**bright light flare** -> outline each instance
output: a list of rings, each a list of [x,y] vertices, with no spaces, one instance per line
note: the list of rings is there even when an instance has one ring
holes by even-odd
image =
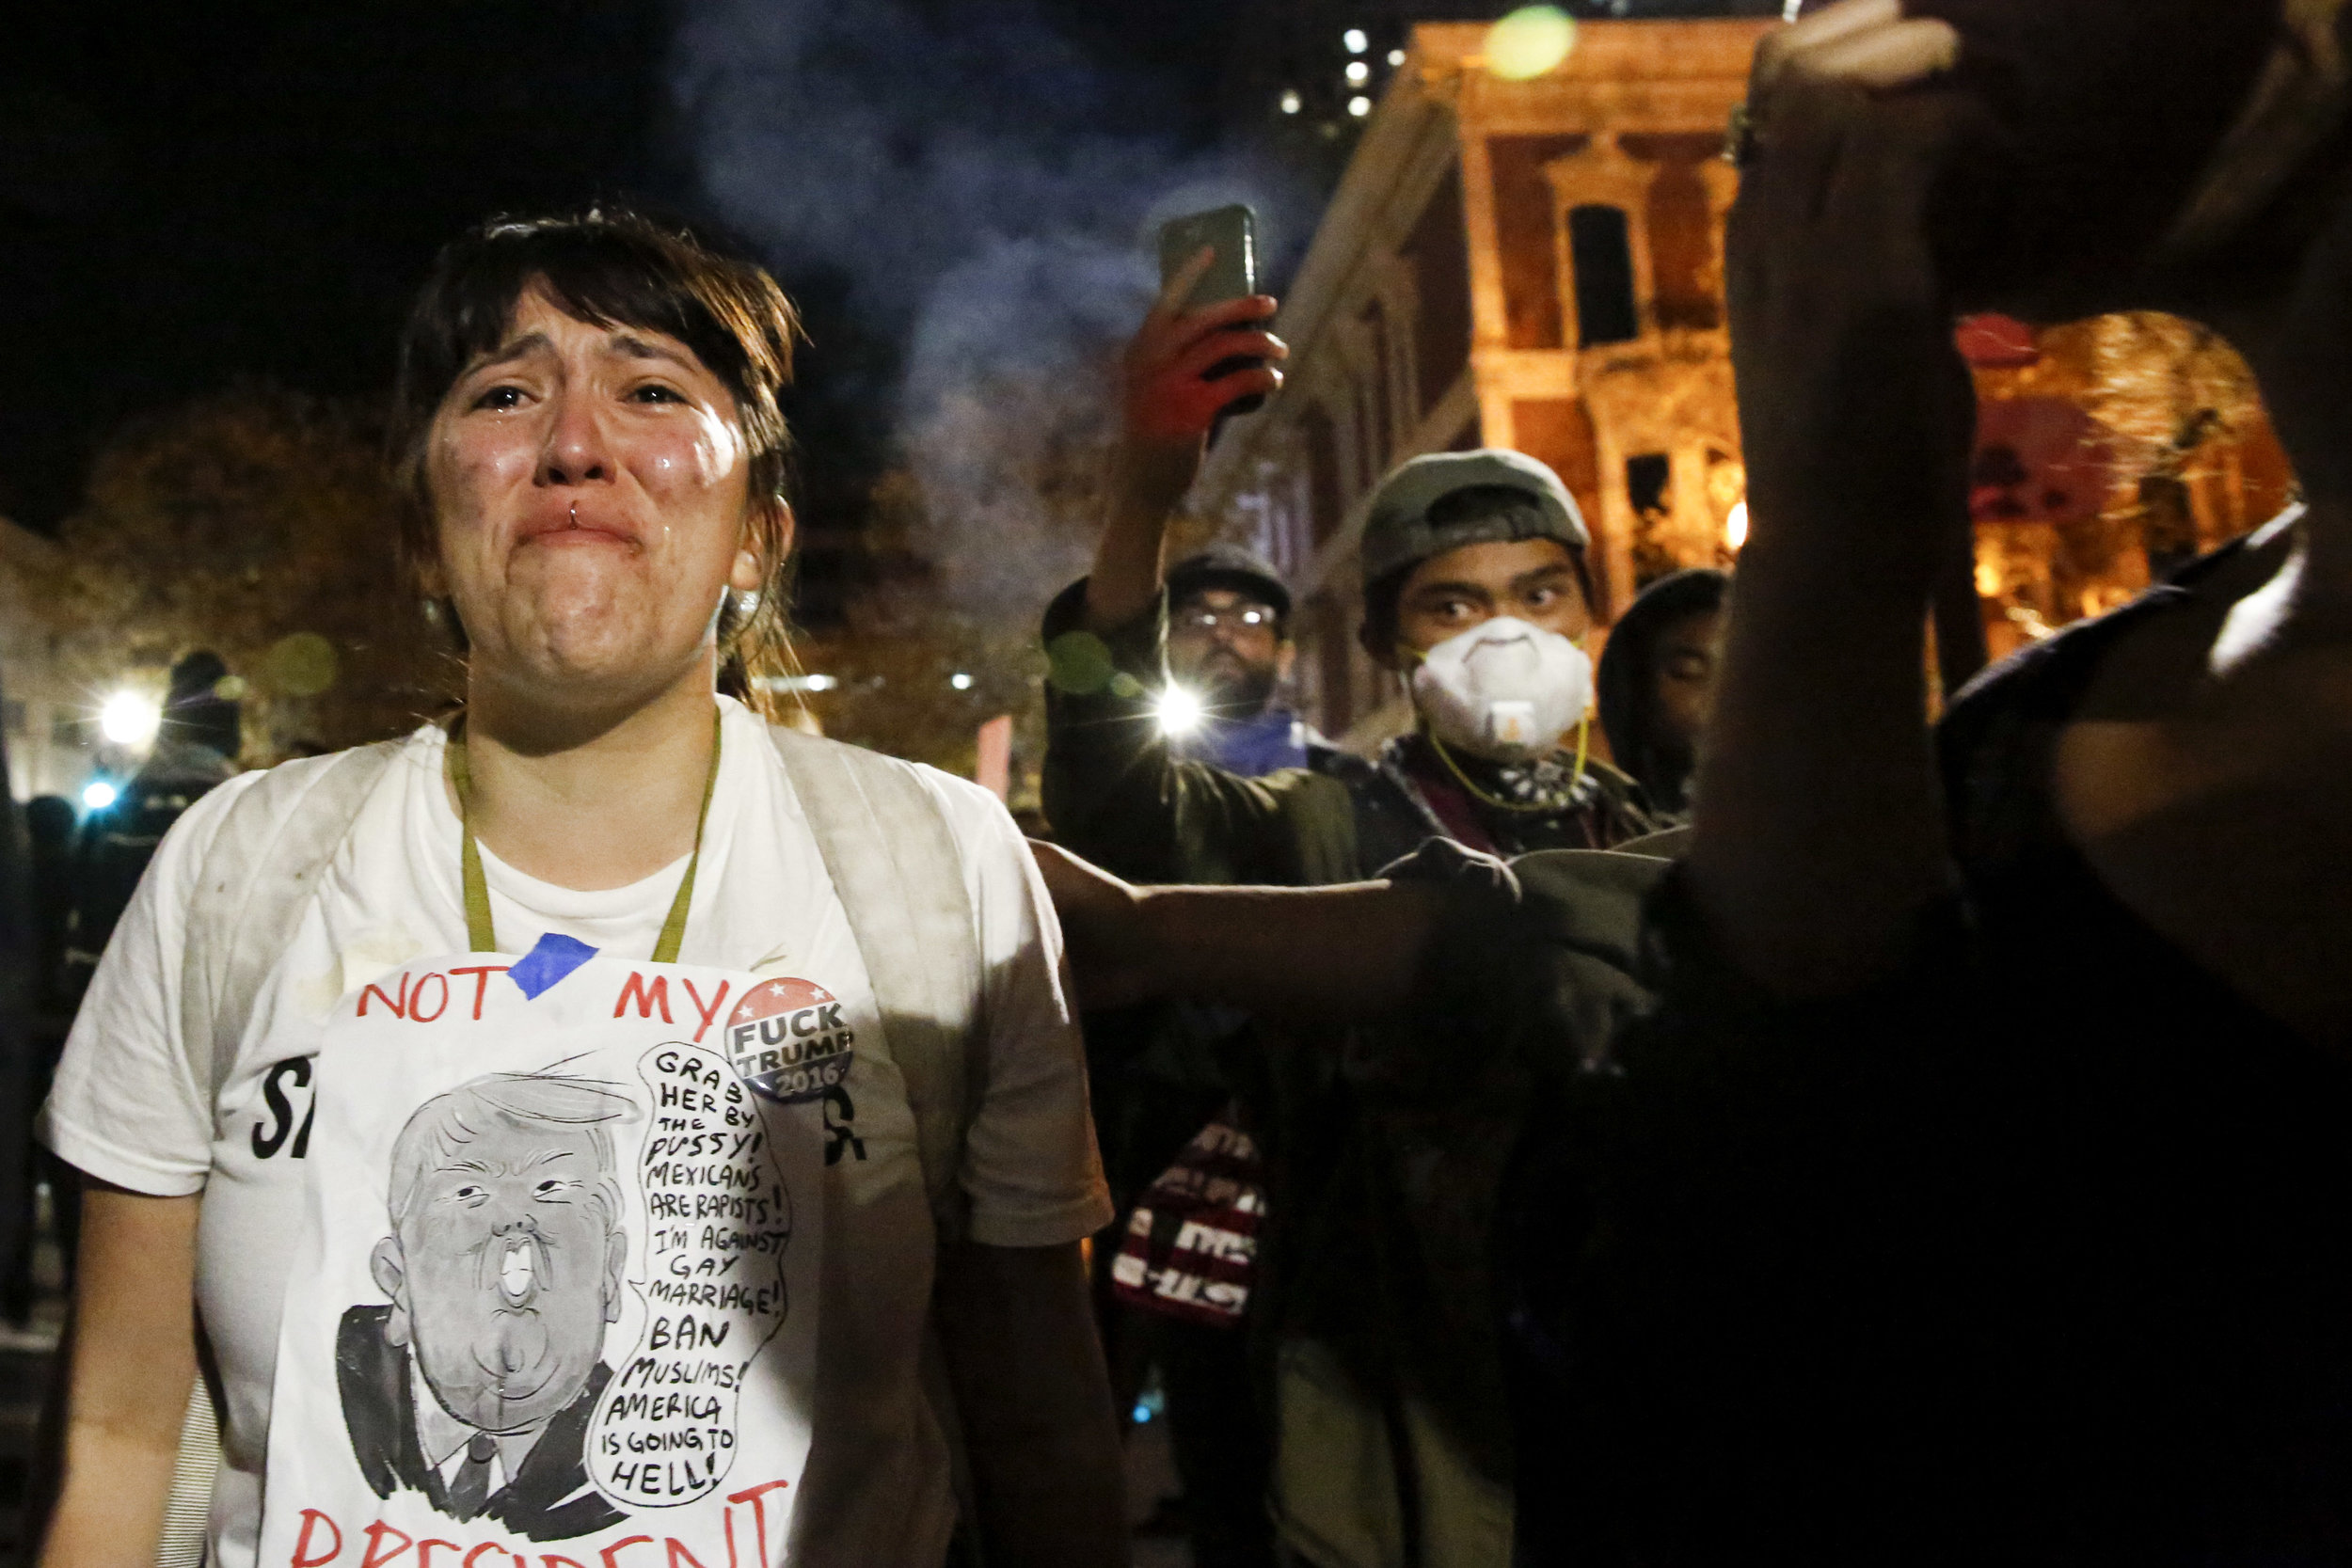
[[[1494,24],[1487,34],[1485,51],[1487,68],[1493,75],[1507,80],[1526,80],[1540,76],[1559,66],[1574,48],[1576,30],[1575,21],[1556,6],[1537,5],[1514,10]]]
[[[1354,55],[1365,53],[1369,46],[1369,37],[1364,30],[1352,28],[1345,31],[1343,36],[1343,42],[1347,52]]]
[[[1727,547],[1735,551],[1743,547],[1749,532],[1749,511],[1747,503],[1743,500],[1732,506],[1726,516],[1724,526],[1724,538]]]
[[[153,739],[159,728],[161,715],[160,706],[151,699],[136,692],[125,690],[117,692],[107,698],[101,708],[100,724],[102,733],[107,741],[125,746],[143,745]]]
[[[1294,116],[1299,113],[1302,107],[1301,95],[1295,89],[1285,89],[1280,96],[1279,105],[1281,113],[1287,116]]]
[[[84,806],[89,811],[103,811],[108,809],[118,799],[119,793],[115,785],[103,780],[99,780],[87,784],[83,791],[81,797]]]
[[[1360,86],[1368,81],[1370,73],[1370,66],[1363,60],[1351,60],[1346,66],[1344,74],[1348,84]]]
[[[975,683],[973,675],[964,672],[957,672],[950,675],[950,686],[958,691],[969,690]]]
[[[1347,104],[1347,112],[1354,118],[1361,119],[1369,116],[1373,107],[1372,100],[1368,97],[1360,95],[1350,99]]]
[[[1406,56],[1404,49],[1399,48],[1391,50],[1387,56],[1387,62],[1391,67],[1401,67],[1405,62]]]
[[[1199,695],[1184,687],[1171,685],[1163,690],[1154,705],[1154,716],[1163,735],[1178,737],[1196,732],[1205,721],[1205,708]]]

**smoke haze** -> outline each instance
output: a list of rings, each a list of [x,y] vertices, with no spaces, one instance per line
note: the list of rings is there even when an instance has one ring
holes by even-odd
[[[787,279],[834,274],[847,309],[898,347],[862,401],[893,413],[895,459],[914,474],[923,500],[918,550],[932,562],[952,607],[974,614],[1027,614],[1084,566],[1095,523],[1089,487],[1111,413],[1110,366],[1154,289],[1150,231],[1166,215],[1240,199],[1259,209],[1263,254],[1302,244],[1312,196],[1271,169],[1153,127],[1199,125],[1200,106],[1140,66],[1105,65],[1023,4],[957,7],[952,24],[904,0],[707,0],[682,15],[669,74],[674,106],[705,202]],[[824,374],[822,339],[809,352]]]

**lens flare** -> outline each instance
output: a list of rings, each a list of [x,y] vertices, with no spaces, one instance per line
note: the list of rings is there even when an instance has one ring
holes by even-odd
[[[1205,710],[1200,696],[1186,688],[1171,685],[1163,690],[1154,705],[1154,716],[1163,734],[1172,737],[1189,735],[1200,728],[1205,718]]]
[[[1485,52],[1488,71],[1505,80],[1526,80],[1540,76],[1559,66],[1572,53],[1577,30],[1573,20],[1557,7],[1538,5],[1515,9],[1494,24],[1487,34]]]
[[[110,783],[100,779],[87,785],[83,791],[81,799],[86,808],[91,811],[104,811],[118,800],[118,789]]]
[[[107,698],[100,710],[100,727],[104,738],[119,745],[136,746],[151,741],[160,727],[160,709],[152,700],[137,692],[118,691]]]

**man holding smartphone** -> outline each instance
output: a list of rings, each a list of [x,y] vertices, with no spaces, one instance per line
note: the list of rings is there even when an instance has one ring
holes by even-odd
[[[1139,882],[1316,884],[1362,880],[1435,837],[1505,855],[1550,847],[1613,848],[1653,827],[1638,785],[1583,750],[1592,692],[1583,526],[1557,476],[1518,452],[1432,453],[1402,465],[1374,494],[1362,540],[1366,648],[1410,689],[1421,725],[1369,760],[1315,744],[1300,766],[1255,778],[1179,754],[1154,712],[1170,654],[1165,533],[1198,472],[1211,428],[1241,400],[1276,392],[1288,348],[1267,329],[1276,301],[1259,293],[1185,307],[1213,259],[1203,252],[1172,275],[1123,360],[1122,433],[1093,573],[1050,609],[1045,809],[1062,844]],[[1268,1169],[1252,1327],[1276,1420],[1270,1497],[1283,1544],[1319,1568],[1412,1560],[1506,1568],[1513,1536],[1509,1418],[1495,1337],[1486,1241],[1534,1074],[1513,1060],[1466,1073],[1441,1061],[1359,1060],[1320,1041],[1257,1031],[1222,1055]],[[1470,1050],[1442,1028],[1421,1032],[1431,1053]]]

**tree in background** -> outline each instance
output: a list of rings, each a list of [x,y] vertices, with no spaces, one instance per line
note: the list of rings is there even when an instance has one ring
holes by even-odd
[[[245,710],[245,762],[262,766],[316,749],[337,749],[398,735],[440,707],[456,691],[456,666],[394,563],[395,502],[380,460],[380,425],[364,406],[313,398],[262,381],[244,383],[128,426],[97,455],[82,506],[61,526],[58,579],[45,593],[66,673],[92,689],[151,685],[160,697],[165,671],[181,653],[205,646],[223,656]]]

